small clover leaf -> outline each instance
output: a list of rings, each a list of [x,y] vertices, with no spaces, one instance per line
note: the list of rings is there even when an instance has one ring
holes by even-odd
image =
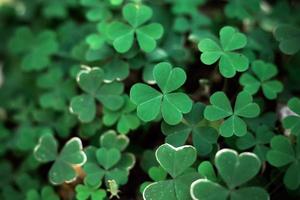
[[[299,136],[300,134],[300,99],[295,97],[288,101],[288,106],[295,114],[296,115],[291,115],[284,118],[283,121],[283,125],[285,129],[290,129],[292,134]]]
[[[193,146],[187,145],[176,148],[168,144],[162,144],[156,151],[156,158],[162,168],[166,171],[171,175],[172,179],[163,180],[149,184],[143,191],[143,199],[146,200],[152,200],[150,199],[161,200],[169,199],[176,200],[184,200],[189,199],[189,192],[190,184],[200,176],[193,169],[189,168],[195,161],[197,156],[196,150]]]
[[[259,108],[258,104],[251,102],[253,101],[252,97],[249,93],[245,92],[240,92],[237,97],[235,102],[234,111],[232,108],[230,102],[228,98],[224,92],[215,92],[210,98],[210,103],[213,105],[209,105],[205,108],[204,113],[205,118],[210,121],[215,121],[226,118],[222,123],[219,129],[220,133],[223,137],[230,137],[233,135],[240,136],[244,136],[247,132],[247,126],[242,118],[253,118],[258,116],[260,112],[260,108]]]
[[[87,199],[96,200],[104,200],[106,198],[106,194],[105,190],[101,189],[98,189],[98,187],[92,187],[88,185],[84,185],[80,184],[78,185],[77,185],[75,190],[76,192],[76,199],[79,200],[89,200]]]
[[[123,106],[120,110],[114,111],[104,108],[103,112],[104,116],[103,117],[103,121],[104,125],[108,126],[112,126],[112,125],[117,123],[117,131],[120,133],[125,134],[129,132],[130,130],[134,130],[138,128],[140,124],[140,120],[139,119],[136,115],[136,106],[130,100],[128,96],[124,96],[124,102],[125,102]]]
[[[56,140],[51,134],[47,134],[40,137],[39,143],[37,145],[34,150],[34,155],[37,160],[43,163],[47,163],[53,161],[54,162],[48,174],[49,179],[51,183],[55,185],[73,181],[77,177],[74,167],[83,165],[86,161],[86,156],[82,149],[82,144],[80,138],[73,138],[68,141],[58,155],[58,145]]]
[[[41,32],[36,35],[33,34],[31,30],[27,27],[21,27],[15,32],[14,37],[10,40],[9,44],[9,48],[14,54],[19,55],[24,55],[21,65],[23,70],[27,71],[40,70],[46,68],[50,63],[50,59],[53,54],[57,52],[58,48],[58,44],[57,42],[55,33],[51,31],[47,30]]]
[[[262,88],[263,93],[267,99],[275,99],[279,93],[283,91],[283,85],[280,81],[271,79],[277,75],[278,71],[275,65],[259,60],[255,60],[252,64],[251,68],[255,76],[249,73],[244,73],[240,78],[240,84],[244,86],[244,90],[253,95],[257,93],[260,87]]]
[[[299,138],[297,138],[297,143],[294,147],[290,141],[287,137],[281,135],[277,135],[272,138],[271,143],[271,150],[268,151],[267,156],[267,160],[271,165],[279,168],[280,167],[287,166],[287,168],[284,177],[284,183],[287,188],[293,190],[297,189],[300,185],[300,168],[299,159],[300,147]]]
[[[185,94],[181,92],[173,92],[183,85],[186,79],[186,75],[183,69],[179,68],[172,68],[171,63],[163,62],[158,64],[154,67],[153,74],[154,78],[162,93],[151,87],[145,84],[139,83],[133,85],[130,91],[130,97],[131,101],[137,105],[137,115],[142,121],[148,122],[153,120],[158,117],[161,112],[163,118],[165,122],[171,125],[178,124],[182,119],[182,114],[188,113],[192,107],[192,100]]]
[[[86,17],[88,20],[93,22],[96,21],[102,20],[108,18],[111,14],[111,13],[106,2],[107,1],[89,0],[80,0],[81,5],[86,6],[84,7],[88,8],[86,13]]]
[[[123,105],[124,101],[121,95],[123,91],[123,84],[118,82],[114,82],[106,84],[104,82],[104,73],[102,69],[96,67],[94,68],[87,68],[79,72],[77,77],[77,81],[80,87],[85,93],[81,95],[73,97],[71,101],[71,105],[70,106],[71,112],[77,114],[79,119],[83,122],[91,122],[95,118],[96,112],[96,104],[95,100],[96,100],[102,103],[104,107],[108,108],[112,110],[118,110]]]
[[[259,158],[255,154],[246,152],[239,154],[235,151],[230,149],[223,149],[218,151],[215,157],[215,164],[219,174],[225,183],[226,187],[209,179],[205,178],[200,179],[192,183],[191,188],[191,193],[192,199],[197,200],[206,200],[210,199],[227,200],[227,199],[234,200],[252,199],[267,200],[269,199],[269,195],[263,188],[250,186],[244,187],[238,187],[250,180],[259,172],[261,165]]]
[[[84,166],[84,170],[86,174],[85,180],[85,184],[92,186],[97,186],[101,185],[102,179],[105,178],[105,182],[107,185],[109,180],[115,180],[118,185],[123,185],[127,182],[129,174],[130,169],[134,166],[135,162],[135,157],[130,153],[123,153],[129,141],[127,137],[124,135],[117,136],[114,131],[109,131],[100,136],[100,148],[91,147],[86,149],[87,158],[88,156],[87,162]]]
[[[241,137],[237,138],[236,142],[236,146],[241,150],[245,150],[248,149],[253,148],[253,153],[254,153],[259,157],[262,162],[266,161],[266,155],[269,149],[269,147],[267,146],[270,142],[274,134],[266,125],[260,125],[262,126],[258,126],[254,132],[255,133],[249,132],[247,132],[247,134]]]
[[[209,154],[212,150],[214,145],[217,141],[218,135],[217,131],[213,128],[205,124],[203,114],[204,109],[205,105],[201,103],[197,103],[193,105],[192,109],[189,113],[184,115],[181,123],[175,126],[171,126],[163,122],[161,128],[163,133],[167,136],[165,140],[168,143],[175,146],[179,146],[184,145],[190,134],[192,133],[192,138],[194,147],[196,148],[199,155],[205,155]]]
[[[209,65],[213,64],[219,60],[219,69],[221,74],[226,78],[231,78],[235,76],[236,72],[242,72],[248,70],[249,60],[245,55],[235,52],[234,51],[242,48],[246,46],[247,42],[247,37],[234,28],[229,26],[224,26],[220,31],[220,39],[219,43],[218,43],[211,39],[204,39],[199,42],[198,48],[202,52],[201,56],[201,60],[204,64]]]
[[[225,8],[225,15],[231,18],[237,18],[241,20],[248,19],[252,19],[256,16],[254,15],[260,11],[260,0],[245,1],[243,0],[230,0],[227,4]]]
[[[116,50],[121,53],[127,52],[133,45],[134,39],[136,34],[137,41],[141,49],[146,52],[152,52],[156,47],[156,41],[162,37],[163,33],[163,26],[157,23],[153,23],[142,25],[145,23],[152,17],[153,13],[152,9],[149,7],[141,4],[127,3],[123,8],[122,12],[124,19],[129,23],[127,24],[117,21],[112,22],[107,31],[109,38],[113,40],[113,45]]]
[[[292,55],[296,53],[300,50],[300,48],[298,44],[300,43],[300,28],[290,25],[279,25],[275,30],[274,35],[276,39],[276,40],[280,42],[279,47],[280,50],[284,53],[290,55]]]
[[[33,189],[28,191],[26,195],[26,200],[58,200],[60,199],[58,195],[55,192],[52,187],[48,186],[44,186],[41,191],[40,193],[36,190]]]

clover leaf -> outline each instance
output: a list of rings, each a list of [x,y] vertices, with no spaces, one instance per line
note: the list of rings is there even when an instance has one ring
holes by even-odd
[[[155,80],[157,84],[162,92],[160,92],[153,88],[145,84],[138,83],[132,86],[130,92],[130,97],[131,101],[137,105],[137,115],[142,121],[148,122],[153,120],[158,117],[161,112],[163,118],[165,122],[171,125],[178,124],[182,119],[182,114],[188,113],[192,107],[192,101],[185,93],[179,92],[173,92],[183,85],[186,79],[186,75],[183,69],[179,68],[172,68],[171,63],[163,62],[158,64],[154,67],[153,74]]]
[[[105,190],[101,189],[99,189],[96,187],[92,187],[88,185],[84,185],[80,184],[78,186],[77,184],[75,191],[76,189],[76,199],[81,200],[89,200],[87,199],[96,200],[104,200],[106,198],[106,194]]]
[[[252,179],[259,172],[261,165],[259,158],[255,154],[246,152],[239,154],[235,151],[230,149],[223,149],[218,151],[215,157],[215,164],[219,174],[223,181],[225,182],[226,186],[224,186],[218,183],[206,178],[202,178],[192,183],[191,188],[191,193],[192,199],[197,200],[206,200],[210,199],[212,200],[216,199],[221,200],[239,200],[248,199],[269,200],[269,195],[263,188],[259,187],[252,186],[240,187],[245,183]]]
[[[205,121],[203,116],[203,112],[205,108],[205,105],[201,103],[197,103],[193,105],[193,106],[191,111],[183,116],[182,122],[175,126],[171,126],[163,122],[161,127],[162,131],[166,136],[165,141],[170,144],[176,146],[181,146],[185,144],[189,136],[192,132],[192,136],[193,146],[196,148],[199,155],[206,155],[210,153],[213,149],[213,145],[217,143],[218,134],[215,129],[205,124]]]
[[[99,21],[108,18],[111,14],[110,10],[108,9],[108,5],[106,1],[90,0],[80,0],[81,5],[85,6],[87,9],[86,14],[85,14],[87,19],[90,21],[94,22],[95,21]]]
[[[292,55],[298,52],[300,49],[299,45],[296,45],[300,43],[300,30],[299,28],[292,25],[282,24],[284,25],[279,25],[275,30],[274,35],[277,41],[279,41],[279,49],[284,53],[290,55]]]
[[[27,27],[22,27],[17,29],[15,33],[13,38],[9,41],[9,47],[10,51],[17,55],[21,55],[23,56],[21,65],[23,70],[27,71],[40,70],[45,68],[49,66],[52,55],[58,51],[58,45],[55,33],[51,31],[47,30],[41,32],[36,35]]]
[[[121,95],[123,91],[123,84],[118,82],[104,83],[104,73],[102,69],[96,67],[94,68],[87,68],[80,71],[77,76],[77,81],[80,87],[85,93],[81,95],[72,98],[70,108],[72,113],[75,113],[82,122],[91,122],[95,118],[96,112],[96,104],[95,100],[96,100],[102,103],[104,107],[108,108],[112,110],[118,110],[123,105],[124,101]]]
[[[108,28],[107,33],[110,39],[113,40],[113,45],[116,50],[120,53],[124,53],[128,51],[132,47],[134,42],[134,38],[136,37],[138,43],[141,49],[146,52],[150,52],[154,50],[156,46],[156,41],[162,37],[163,33],[163,28],[161,24],[157,23],[152,23],[143,25],[152,18],[153,12],[151,8],[145,5],[140,4],[128,3],[123,8],[122,13],[123,17],[129,24],[117,21],[112,22]]]
[[[119,185],[123,185],[127,182],[129,174],[130,169],[134,166],[135,162],[135,158],[133,154],[127,152],[123,153],[129,142],[129,139],[124,135],[119,135],[118,137],[114,131],[106,131],[100,138],[100,148],[92,147],[87,148],[86,152],[87,156],[87,162],[83,168],[86,174],[85,183],[91,186],[95,187],[101,185],[103,177],[107,186],[109,180],[114,180]]]
[[[152,200],[150,199],[161,200],[169,199],[176,200],[183,200],[190,199],[189,192],[190,184],[200,176],[193,169],[189,168],[195,161],[197,155],[196,150],[193,146],[187,145],[176,148],[168,144],[162,144],[156,151],[156,158],[162,168],[171,175],[171,179],[164,180],[156,182],[150,184],[144,189],[143,194],[143,199],[146,200]]]
[[[136,106],[130,100],[128,96],[124,96],[124,102],[125,102],[123,106],[120,110],[114,111],[104,108],[103,113],[104,114],[103,119],[103,124],[107,126],[112,126],[112,125],[117,123],[117,131],[120,133],[125,134],[129,132],[130,130],[134,130],[138,128],[140,124],[140,120],[139,119],[136,115]]]
[[[242,72],[248,69],[249,62],[248,58],[244,55],[233,51],[241,49],[246,46],[247,42],[247,37],[234,28],[229,26],[224,26],[220,31],[220,41],[217,42],[211,39],[206,38],[201,40],[198,45],[199,50],[202,52],[201,56],[201,60],[204,64],[209,65],[213,64],[219,60],[219,69],[221,74],[226,78],[231,78],[235,76],[236,72]]]
[[[219,129],[220,133],[223,137],[230,137],[233,135],[240,136],[244,136],[247,132],[247,126],[242,118],[253,118],[258,116],[260,112],[260,108],[258,104],[251,102],[253,101],[252,97],[249,93],[245,92],[240,92],[237,96],[234,108],[233,110],[228,98],[224,92],[217,92],[210,96],[210,103],[213,104],[207,106],[204,111],[204,117],[210,121],[214,121],[226,118],[222,123]]]
[[[48,186],[44,186],[41,190],[40,194],[37,190],[32,189],[27,192],[26,196],[26,200],[58,200],[60,199],[58,195],[55,192],[52,187]]]
[[[277,135],[272,138],[271,143],[271,150],[268,151],[267,156],[267,160],[272,166],[276,167],[280,167],[287,166],[287,168],[285,172],[284,179],[283,181],[285,186],[289,189],[293,190],[297,189],[300,185],[300,168],[299,161],[300,147],[299,138],[297,138],[297,144],[294,146],[287,137],[281,135]]]
[[[268,145],[274,135],[274,134],[270,129],[269,127],[265,125],[260,125],[262,126],[258,126],[254,132],[255,133],[249,132],[247,132],[247,134],[241,137],[237,138],[236,142],[236,146],[241,150],[246,150],[252,148],[253,148],[253,153],[254,153],[259,157],[262,162],[266,161],[266,155],[269,149]]]
[[[244,90],[251,94],[252,95],[256,94],[261,87],[263,92],[263,93],[266,98],[269,99],[275,99],[279,93],[283,91],[283,86],[281,82],[277,80],[273,80],[272,78],[276,76],[278,72],[278,71],[275,65],[259,60],[257,60],[253,62],[251,66],[251,70],[253,71],[253,75],[250,73],[243,73],[241,77],[240,78],[240,84],[244,86]]]
[[[284,118],[283,121],[283,125],[285,129],[290,129],[291,133],[297,136],[299,136],[300,134],[300,99],[295,97],[288,101],[288,106],[295,114],[296,115],[291,115]]]
[[[71,139],[67,142],[58,154],[58,147],[57,140],[50,133],[45,135],[41,136],[39,141],[37,145],[34,150],[34,155],[37,160],[43,163],[46,163],[54,161],[52,165],[48,174],[49,180],[53,185],[61,184],[65,182],[72,182],[77,176],[74,167],[78,166],[82,166],[86,161],[86,156],[82,149],[82,144],[80,139],[75,137]]]

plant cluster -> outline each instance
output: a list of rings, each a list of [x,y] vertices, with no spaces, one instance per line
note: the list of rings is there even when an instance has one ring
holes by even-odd
[[[110,199],[177,200],[241,200],[300,199],[300,8],[300,2],[293,0],[230,0],[224,1],[208,0],[0,0],[0,200],[106,200]]]

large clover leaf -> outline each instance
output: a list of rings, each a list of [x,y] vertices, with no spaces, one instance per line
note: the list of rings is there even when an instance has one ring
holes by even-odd
[[[23,55],[21,66],[26,71],[40,70],[49,66],[51,57],[58,49],[58,45],[55,33],[47,30],[41,32],[36,35],[33,34],[31,30],[27,27],[21,27],[15,32],[14,37],[10,40],[9,45],[10,51],[18,55]]]
[[[50,182],[55,185],[73,181],[77,177],[74,167],[83,165],[86,161],[86,156],[82,149],[82,144],[80,138],[73,138],[68,141],[58,155],[58,145],[56,139],[50,134],[46,134],[41,137],[38,144],[34,150],[34,155],[37,160],[43,163],[54,161],[54,162],[48,174]]]
[[[91,147],[86,150],[87,158],[87,162],[84,166],[84,170],[86,174],[85,183],[91,186],[95,187],[101,185],[103,177],[105,181],[107,185],[109,180],[115,180],[118,185],[123,185],[127,182],[129,174],[130,169],[134,166],[135,162],[135,158],[133,154],[129,153],[122,153],[129,143],[129,139],[124,135],[117,136],[114,131],[108,131],[100,137],[100,148]]]
[[[194,147],[187,145],[176,148],[168,144],[162,144],[156,151],[156,158],[162,168],[171,175],[172,179],[163,180],[150,184],[144,189],[143,196],[143,200],[149,200],[153,199],[158,200],[190,200],[189,190],[191,183],[196,180],[200,176],[193,169],[189,168],[196,160],[196,150]]]
[[[209,65],[213,64],[219,60],[219,68],[220,72],[224,77],[229,78],[235,76],[236,72],[242,72],[248,69],[249,62],[247,57],[242,54],[235,52],[234,51],[242,48],[246,46],[247,42],[247,37],[243,34],[239,32],[234,28],[229,26],[224,26],[220,31],[220,41],[217,42],[211,39],[205,39],[201,40],[198,46],[199,50],[202,52],[201,56],[201,60],[204,64]]]
[[[212,150],[214,145],[217,141],[218,135],[217,131],[213,128],[207,125],[204,119],[203,114],[204,109],[205,105],[201,103],[197,103],[193,105],[192,109],[189,113],[184,115],[181,123],[175,126],[171,126],[165,123],[162,123],[162,131],[166,136],[166,142],[177,147],[185,144],[190,134],[192,133],[192,137],[193,145],[196,148],[199,155],[205,155],[209,154]]]
[[[274,35],[276,39],[276,40],[280,42],[279,47],[279,48],[283,53],[291,55],[297,53],[300,49],[300,48],[298,44],[300,43],[300,30],[299,28],[292,25],[279,25],[275,30]]]
[[[261,87],[263,92],[263,93],[267,99],[275,99],[279,93],[283,91],[283,86],[281,82],[277,80],[273,80],[272,78],[276,76],[278,72],[278,71],[275,65],[259,60],[257,60],[253,62],[251,66],[251,71],[252,69],[254,76],[250,73],[244,73],[240,78],[240,84],[244,86],[244,90],[251,94],[252,95],[256,94]]]
[[[247,199],[268,200],[269,196],[267,192],[262,188],[250,186],[244,187],[239,187],[250,180],[258,173],[261,166],[261,163],[259,159],[255,154],[246,152],[239,154],[235,151],[230,149],[223,149],[218,151],[215,157],[215,164],[219,174],[226,185],[226,187],[214,181],[207,178],[203,178],[196,181],[192,183],[191,188],[191,193],[192,199],[197,200],[243,200]],[[205,171],[203,168],[201,171]]]
[[[157,84],[162,92],[159,92],[155,89],[145,84],[138,83],[132,86],[130,93],[130,98],[137,106],[137,114],[140,119],[146,122],[153,120],[161,113],[164,121],[171,125],[174,125],[178,123],[182,120],[182,113],[187,113],[191,110],[192,106],[192,100],[185,94],[181,92],[173,92],[183,85],[186,79],[186,75],[183,69],[179,68],[172,68],[171,64],[164,62],[158,64],[154,67],[153,74],[155,80]]]
[[[72,98],[70,108],[72,113],[75,113],[82,122],[91,122],[95,118],[96,112],[96,104],[95,99],[103,104],[104,107],[113,110],[118,110],[123,105],[124,101],[121,95],[123,91],[123,84],[118,82],[104,83],[104,73],[102,69],[96,67],[94,68],[87,68],[80,71],[77,76],[77,81],[80,87],[80,88],[86,93]]]
[[[279,168],[284,166],[288,166],[285,173],[284,178],[284,183],[286,187],[292,190],[293,190],[297,189],[300,185],[300,165],[299,163],[300,159],[299,154],[300,156],[300,147],[299,138],[297,138],[297,143],[294,147],[286,136],[278,135],[272,138],[271,143],[271,150],[268,151],[267,156],[267,160],[271,165]]]
[[[156,41],[162,37],[163,33],[163,28],[160,24],[156,23],[152,23],[144,25],[143,24],[147,22],[152,17],[153,13],[151,8],[147,6],[140,4],[129,3],[125,5],[122,11],[123,17],[129,24],[122,23],[124,22],[114,21],[108,28],[107,33],[109,37],[113,40],[113,45],[116,50],[121,53],[126,52],[132,47],[134,40],[136,34],[137,41],[141,49],[146,52],[150,52],[154,50],[156,46]]]
[[[205,108],[204,113],[205,118],[210,121],[214,121],[226,118],[219,128],[220,134],[224,137],[230,137],[233,135],[240,136],[244,136],[247,132],[247,126],[242,118],[253,118],[258,116],[260,112],[260,108],[259,108],[258,104],[251,102],[253,101],[252,97],[249,93],[245,92],[240,92],[237,96],[234,108],[233,110],[228,98],[224,92],[215,92],[210,98],[210,103],[213,105],[209,105]]]
[[[292,134],[299,136],[300,134],[300,99],[295,97],[288,101],[288,106],[295,114],[296,115],[291,115],[284,118],[283,123],[284,128],[289,129],[290,129]]]

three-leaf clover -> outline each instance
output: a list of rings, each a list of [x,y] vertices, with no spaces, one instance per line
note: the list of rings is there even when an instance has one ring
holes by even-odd
[[[191,195],[193,200],[228,200],[226,199],[235,200],[251,199],[264,200],[269,200],[269,195],[263,188],[254,186],[240,187],[245,183],[252,179],[259,172],[261,165],[259,158],[255,154],[246,152],[239,154],[235,151],[230,149],[223,149],[218,151],[215,157],[215,165],[221,178],[225,182],[226,186],[224,186],[214,181],[208,178],[210,177],[202,178],[192,183],[191,188]]]
[[[190,168],[190,167],[196,160],[197,155],[196,150],[193,146],[187,145],[176,148],[168,144],[162,144],[156,151],[156,158],[160,165],[171,177],[171,179],[164,180],[156,182],[150,184],[144,189],[143,196],[143,200],[149,200],[153,199],[158,200],[185,200],[190,199],[189,191],[191,183],[196,180],[199,176],[197,172]]]
[[[249,65],[249,61],[247,57],[240,53],[235,52],[233,51],[238,50],[246,46],[247,42],[247,37],[234,28],[229,26],[224,26],[220,31],[220,41],[217,42],[211,39],[206,38],[200,41],[198,47],[201,52],[202,52],[201,56],[201,60],[204,64],[209,65],[213,64],[219,60],[219,68],[220,72],[224,77],[229,78],[235,76],[236,72],[242,72],[247,70]]]
[[[258,126],[254,132],[255,133],[249,132],[247,132],[247,134],[241,137],[237,138],[236,142],[236,146],[241,150],[245,150],[248,149],[253,148],[253,153],[254,153],[259,157],[262,162],[266,161],[266,155],[269,149],[269,147],[267,146],[270,142],[274,134],[270,129],[269,127],[265,125],[260,125],[262,126]]]
[[[279,25],[275,30],[274,35],[276,39],[276,40],[280,42],[279,47],[280,50],[284,53],[290,55],[292,55],[296,53],[300,50],[300,48],[298,44],[300,43],[300,28],[296,27],[292,25]]]
[[[117,123],[117,131],[120,133],[125,134],[129,132],[131,130],[135,130],[140,125],[140,121],[138,117],[136,115],[136,106],[130,100],[128,96],[124,96],[125,102],[123,106],[120,110],[114,111],[104,108],[103,113],[104,114],[103,119],[103,124],[107,126],[112,126],[112,125]]]
[[[103,177],[105,179],[105,183],[108,184],[108,180],[115,180],[118,185],[123,185],[127,182],[130,169],[134,166],[135,162],[135,158],[133,154],[129,153],[123,153],[129,142],[129,139],[124,135],[118,135],[118,137],[114,131],[108,131],[100,137],[100,148],[90,147],[86,149],[86,153],[88,158],[87,162],[84,166],[84,170],[86,174],[85,183],[91,186],[97,186],[101,185]]]
[[[244,136],[247,132],[247,126],[242,118],[253,118],[258,116],[260,112],[260,108],[257,103],[253,103],[253,98],[249,93],[245,92],[240,92],[237,96],[234,108],[233,110],[230,102],[228,98],[224,92],[215,92],[210,98],[210,103],[213,105],[209,105],[205,108],[204,113],[205,118],[210,121],[214,121],[226,118],[222,123],[219,129],[220,133],[223,137],[230,137],[233,135],[240,136]]]
[[[124,87],[122,83],[116,82],[108,83],[104,83],[104,73],[102,69],[95,67],[96,68],[91,68],[85,67],[87,68],[80,71],[77,76],[77,81],[80,87],[80,88],[86,93],[72,98],[70,108],[72,113],[75,113],[82,122],[91,122],[95,118],[97,109],[96,108],[96,104],[95,99],[103,104],[103,106],[112,110],[118,110],[123,105],[124,101],[121,95],[123,91]]]
[[[172,68],[171,63],[163,62],[158,64],[154,67],[153,74],[155,80],[157,84],[162,92],[160,92],[153,88],[145,84],[139,83],[133,85],[130,91],[130,98],[137,106],[137,116],[142,120],[146,122],[156,119],[161,112],[164,121],[171,125],[174,125],[178,123],[182,120],[183,114],[187,113],[191,110],[192,106],[192,100],[185,93],[179,92],[173,92],[183,85],[186,80],[186,75],[183,69],[179,68]]]
[[[256,94],[261,87],[263,92],[263,93],[267,99],[275,99],[279,93],[283,91],[283,86],[281,82],[277,80],[273,80],[272,78],[276,76],[278,72],[278,71],[275,65],[259,60],[257,60],[252,63],[251,68],[253,75],[250,73],[243,73],[241,77],[240,78],[240,84],[244,86],[244,90],[251,94],[252,95]]]
[[[193,106],[191,111],[183,116],[182,122],[175,126],[171,126],[163,122],[161,127],[162,131],[166,136],[166,142],[172,145],[177,146],[181,146],[185,144],[189,136],[192,132],[192,136],[193,146],[196,148],[199,155],[206,155],[210,153],[213,149],[213,145],[217,143],[218,133],[215,129],[205,124],[203,113],[204,109],[205,109],[205,105],[201,103],[197,103],[193,105]]]
[[[292,190],[293,190],[297,189],[300,185],[300,151],[300,147],[299,138],[297,138],[297,143],[294,147],[287,137],[281,135],[277,135],[272,138],[271,143],[271,150],[268,151],[267,156],[267,160],[271,165],[279,168],[284,166],[288,166],[287,167],[284,177],[284,183],[286,187]]]
[[[300,134],[300,99],[295,97],[288,101],[288,107],[297,115],[292,115],[288,116],[283,119],[283,125],[285,129],[290,129],[292,134],[299,136]]]
[[[56,185],[61,184],[65,182],[72,182],[77,177],[74,167],[78,166],[82,166],[86,161],[86,156],[82,149],[82,144],[80,139],[76,137],[72,138],[67,142],[58,154],[58,145],[56,140],[53,135],[49,134],[41,136],[39,141],[37,145],[34,150],[34,155],[37,160],[43,163],[54,162],[49,171],[48,176],[51,183]]]
[[[40,70],[49,66],[51,57],[55,53],[56,53],[58,49],[58,45],[55,33],[51,31],[47,30],[41,32],[36,35],[27,27],[21,27],[15,32],[14,37],[10,40],[9,45],[10,50],[14,53],[18,55],[24,55],[21,65],[23,70],[29,71],[36,70]]]
[[[149,21],[153,14],[153,12],[151,8],[147,6],[140,4],[129,3],[124,6],[122,11],[123,17],[129,24],[117,21],[114,21],[108,28],[107,33],[109,38],[113,40],[113,45],[116,50],[121,53],[127,52],[133,45],[135,36],[140,47],[143,51],[148,52],[153,51],[156,47],[156,41],[162,37],[163,33],[163,27],[158,23],[153,23],[142,25]]]
[[[78,184],[80,185],[77,185],[75,190],[76,192],[76,199],[79,200],[89,200],[87,199],[96,200],[104,200],[106,198],[106,194],[105,190],[101,189],[100,189],[97,187],[93,187],[89,185],[84,184],[86,185]]]

